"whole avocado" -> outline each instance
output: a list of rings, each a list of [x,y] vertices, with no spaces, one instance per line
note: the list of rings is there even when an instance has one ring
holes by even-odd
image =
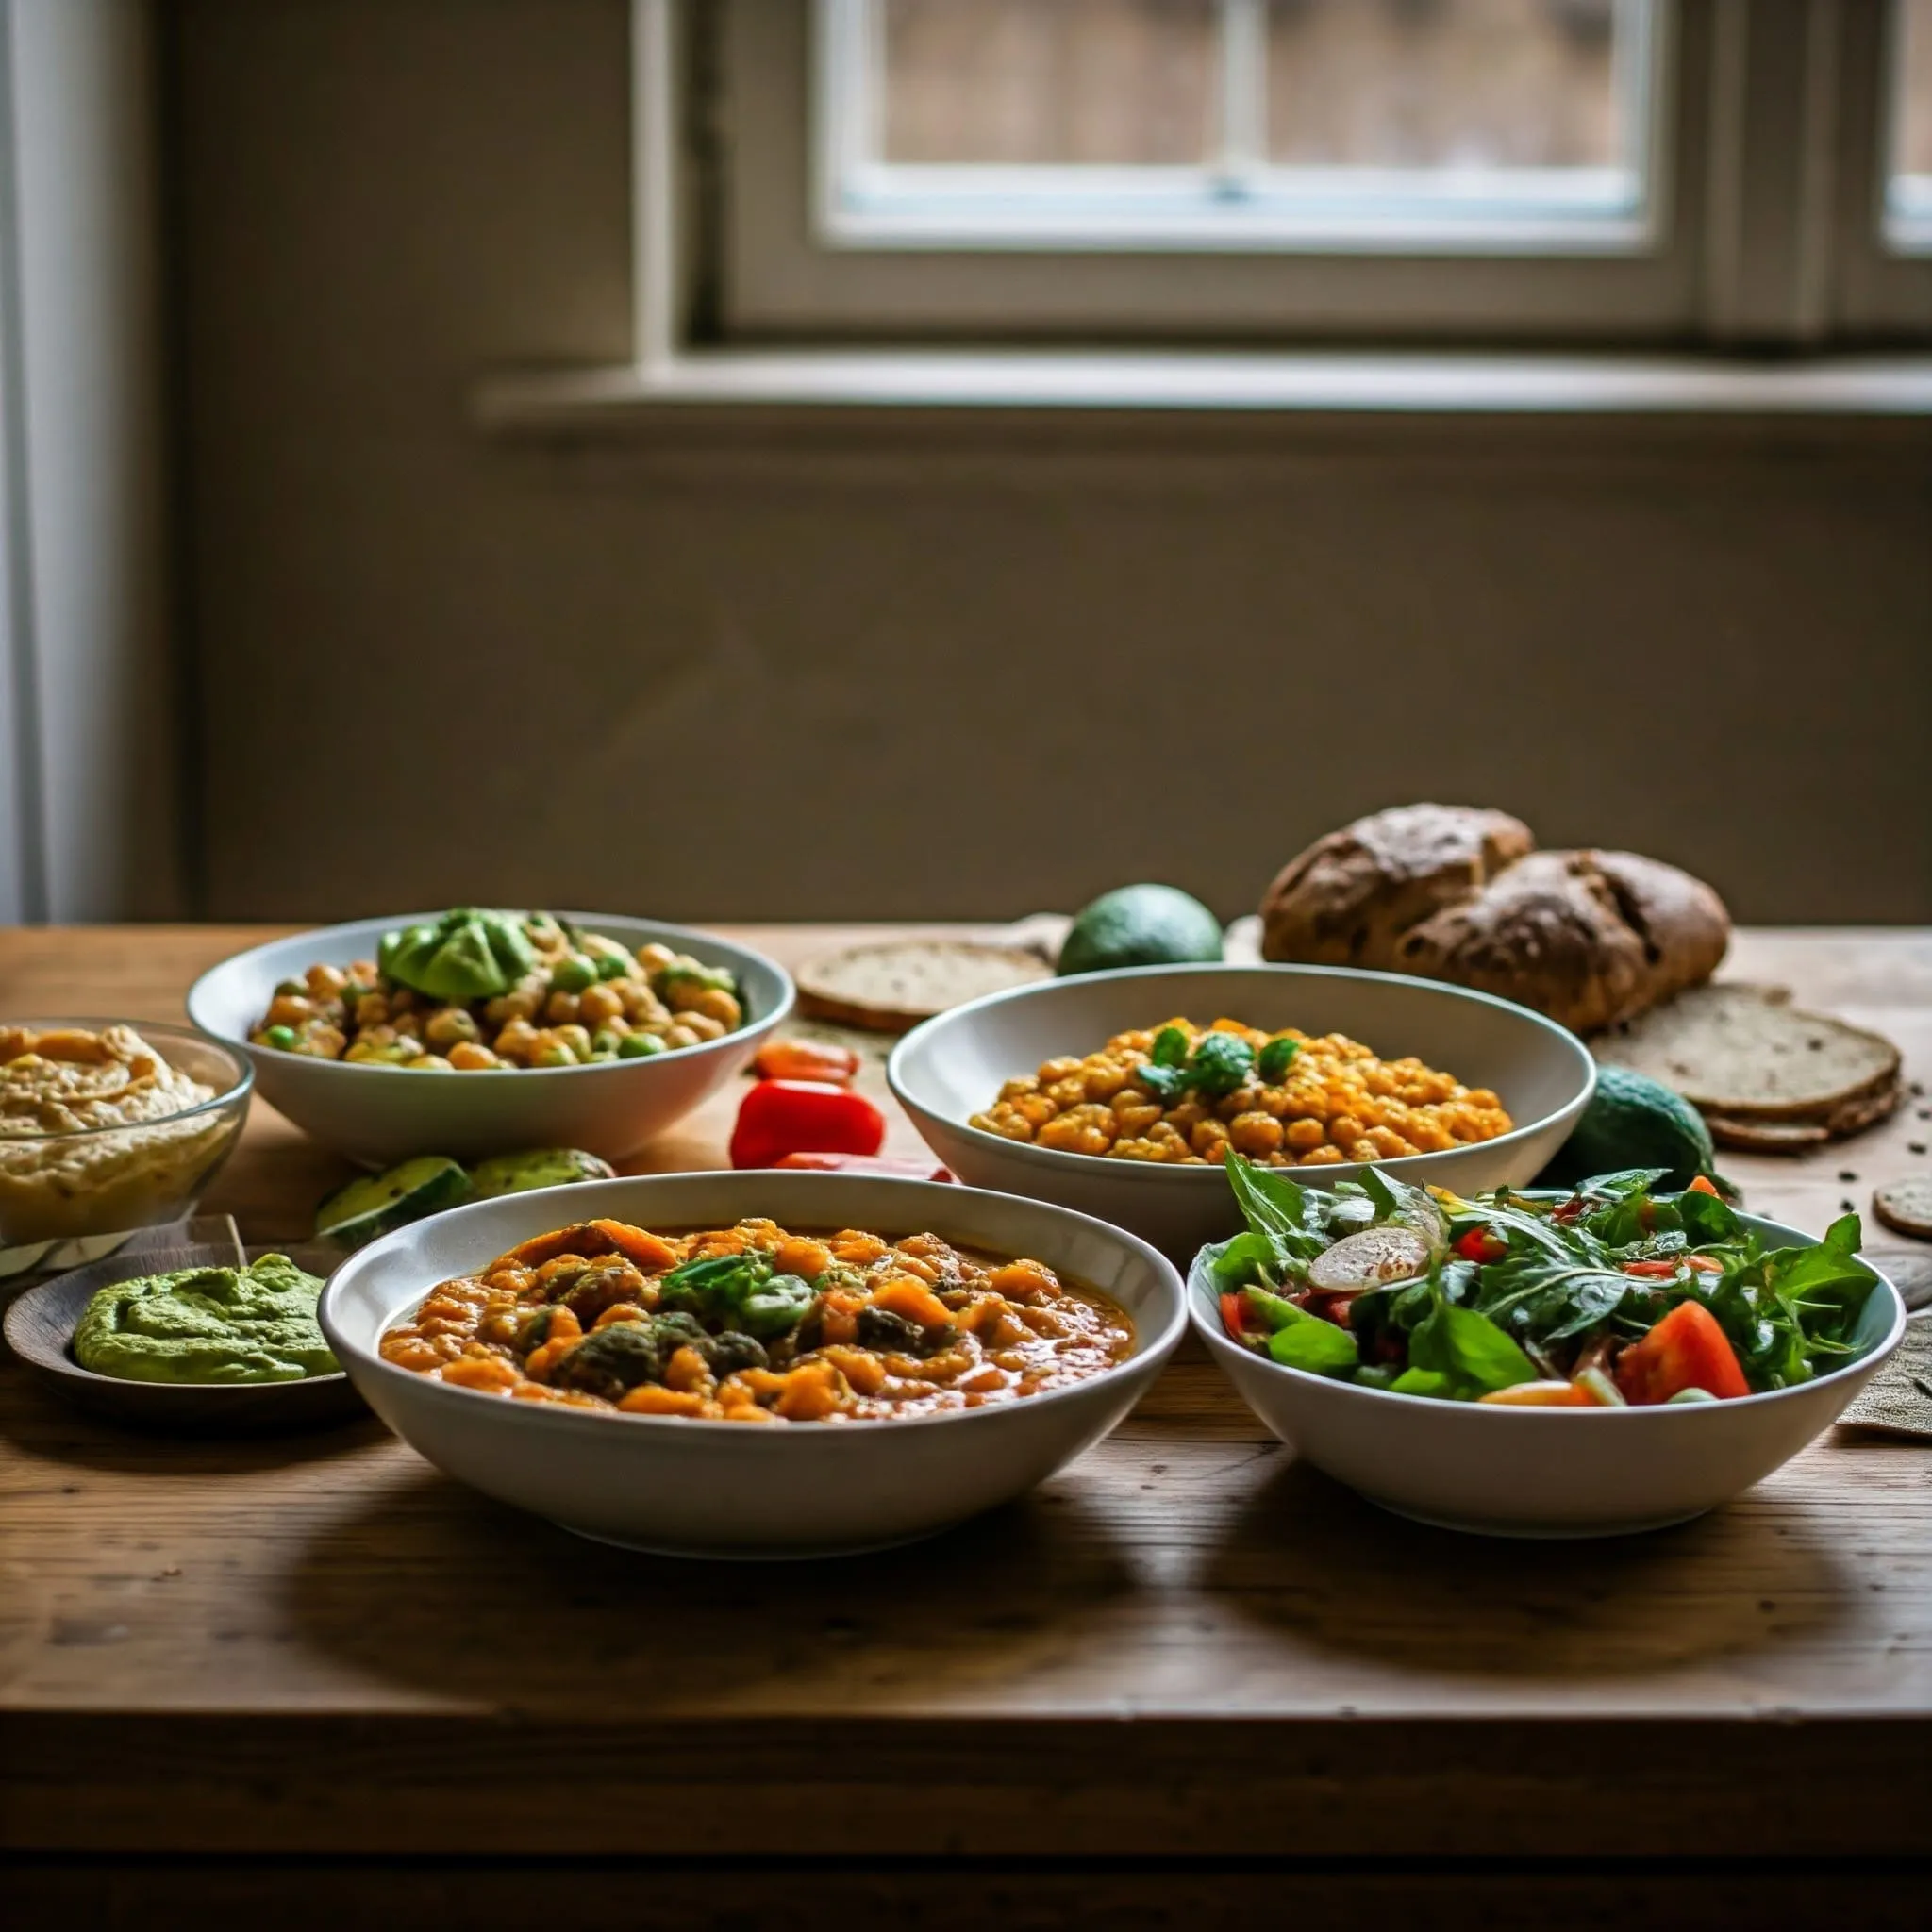
[[[1679,1191],[1700,1175],[1714,1177],[1715,1153],[1709,1131],[1702,1116],[1681,1096],[1650,1077],[1618,1066],[1600,1066],[1594,1095],[1569,1139],[1538,1179],[1541,1184],[1566,1185],[1592,1175],[1639,1167],[1665,1169],[1667,1186]]]
[[[1058,956],[1057,973],[1069,975],[1132,966],[1221,961],[1224,958],[1221,924],[1204,904],[1172,886],[1145,883],[1118,888],[1095,899],[1075,916]]]

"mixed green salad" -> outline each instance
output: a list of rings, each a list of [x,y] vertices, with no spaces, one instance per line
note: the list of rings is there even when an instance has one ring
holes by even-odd
[[[1568,1196],[1531,1197],[1505,1189],[1470,1199],[1400,1184],[1371,1167],[1361,1180],[1317,1191],[1230,1152],[1226,1169],[1248,1229],[1204,1252],[1230,1338],[1280,1364],[1395,1392],[1509,1406],[1575,1407],[1702,1402],[1787,1388],[1832,1371],[1864,1352],[1854,1337],[1877,1275],[1859,1257],[1859,1220],[1844,1214],[1814,1247],[1770,1249],[1702,1177],[1681,1191],[1657,1191],[1664,1169],[1632,1169],[1582,1180]]]

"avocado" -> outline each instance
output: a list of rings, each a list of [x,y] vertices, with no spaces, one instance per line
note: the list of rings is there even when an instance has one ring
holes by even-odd
[[[1092,901],[1076,915],[1059,954],[1057,970],[1061,976],[1142,965],[1222,961],[1224,955],[1222,926],[1209,908],[1180,890],[1161,884],[1137,884],[1114,890]]]
[[[325,1198],[316,1210],[315,1234],[347,1247],[359,1246],[406,1224],[458,1204],[471,1196],[471,1182],[461,1166],[446,1157],[424,1155],[376,1175],[358,1175]]]
[[[577,1149],[551,1148],[490,1158],[474,1165],[469,1173],[475,1199],[488,1199],[505,1194],[615,1176],[615,1169],[597,1157]]]
[[[1666,1169],[1666,1186],[1681,1191],[1700,1174],[1714,1178],[1715,1155],[1710,1133],[1702,1116],[1684,1098],[1650,1077],[1617,1066],[1600,1066],[1595,1092],[1572,1135],[1538,1179],[1540,1184],[1567,1185],[1595,1174],[1640,1167]]]

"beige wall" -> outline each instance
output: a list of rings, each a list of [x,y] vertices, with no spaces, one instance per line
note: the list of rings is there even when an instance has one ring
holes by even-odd
[[[1071,450],[1017,431],[873,440],[785,423],[721,447],[584,453],[492,444],[465,422],[468,388],[495,367],[620,359],[629,341],[625,0],[186,0],[176,13],[173,110],[179,132],[193,641],[207,724],[199,769],[211,913],[318,918],[483,895],[708,918],[991,915],[1068,904],[1126,876],[1169,876],[1234,913],[1304,840],[1362,808],[1428,794],[1507,805],[1554,841],[1625,842],[1694,865],[1753,920],[1932,919],[1932,824],[1924,766],[1932,706],[1932,431],[1578,426],[1190,428]]]

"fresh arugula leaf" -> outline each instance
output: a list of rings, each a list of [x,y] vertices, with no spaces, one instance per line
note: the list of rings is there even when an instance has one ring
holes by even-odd
[[[1360,1184],[1374,1207],[1376,1219],[1382,1222],[1395,1217],[1401,1204],[1390,1182],[1374,1166],[1364,1168]]]
[[[1439,1276],[1430,1280],[1434,1307],[1409,1337],[1409,1369],[1434,1372],[1443,1377],[1456,1396],[1466,1399],[1539,1377],[1537,1369],[1523,1350],[1491,1317],[1474,1308],[1453,1305],[1443,1293]]]
[[[1483,1269],[1479,1310],[1525,1342],[1543,1347],[1585,1335],[1608,1324],[1639,1283],[1614,1267],[1581,1259],[1559,1259],[1540,1251],[1507,1257]]]
[[[1208,1251],[1209,1271],[1218,1291],[1224,1291],[1257,1279],[1268,1283],[1279,1270],[1280,1262],[1274,1241],[1266,1235],[1250,1229]]]
[[[1281,1262],[1307,1261],[1330,1244],[1318,1218],[1319,1207],[1310,1192],[1276,1171],[1257,1167],[1238,1153],[1231,1150],[1224,1163],[1229,1184],[1251,1231],[1270,1239]]]

